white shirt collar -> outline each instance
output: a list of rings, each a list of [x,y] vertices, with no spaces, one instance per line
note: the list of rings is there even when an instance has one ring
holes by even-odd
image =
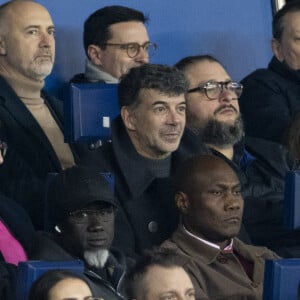
[[[214,243],[210,242],[195,235],[186,229],[184,225],[182,223],[182,226],[185,232],[192,237],[202,242],[207,245],[216,249],[221,250],[220,246]],[[227,250],[232,249],[233,245],[233,239],[231,239],[231,241],[229,245],[224,248],[224,250]]]

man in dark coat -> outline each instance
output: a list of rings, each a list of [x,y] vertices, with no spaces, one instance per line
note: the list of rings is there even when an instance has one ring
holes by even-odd
[[[5,162],[0,170],[1,192],[22,205],[28,212],[35,226],[40,229],[43,224],[43,203],[45,182],[49,172],[58,172],[75,164],[79,158],[78,154],[72,146],[64,143],[62,120],[62,103],[48,96],[42,91],[45,77],[50,74],[54,62],[55,52],[54,27],[51,17],[46,9],[39,4],[32,1],[10,1],[0,7],[1,22],[0,31],[0,117],[3,133],[9,146]]]
[[[211,149],[213,153],[233,163],[239,171],[243,185],[243,193],[245,201],[244,222],[247,231],[253,243],[266,246],[278,252],[281,256],[294,257],[300,256],[300,232],[294,232],[290,233],[283,228],[283,206],[285,173],[293,168],[294,161],[283,146],[263,139],[251,138],[244,140],[243,122],[239,111],[238,98],[243,90],[239,82],[234,82],[219,61],[209,55],[201,55],[184,58],[175,65],[184,71],[190,83],[190,89],[186,95],[187,105],[187,126],[193,131],[195,142],[198,136]]]
[[[187,86],[187,82],[183,74],[174,68],[161,65],[146,64],[140,67],[131,69],[121,80],[119,84],[119,101],[121,109],[121,115],[112,124],[112,143],[108,143],[96,150],[90,163],[104,172],[109,172],[113,173],[115,185],[115,194],[121,204],[117,215],[116,226],[115,245],[129,255],[134,255],[142,250],[159,244],[166,239],[176,226],[178,215],[173,202],[173,192],[172,175],[178,164],[185,156],[177,151],[185,126],[185,101],[184,96]]]
[[[288,1],[284,7],[276,13],[273,19],[273,36],[271,45],[274,56],[270,62],[267,69],[259,69],[255,71],[242,80],[244,90],[239,100],[241,111],[244,120],[246,136],[250,136],[262,138],[280,143],[286,143],[286,136],[288,128],[294,116],[300,109],[300,49],[298,45],[298,36],[299,26],[298,22],[300,15],[300,1]]]
[[[105,299],[123,299],[123,281],[129,260],[126,260],[124,255],[117,249],[110,247],[114,236],[114,228],[115,212],[117,209],[117,202],[113,194],[113,189],[109,182],[98,170],[79,167],[75,166],[64,171],[53,178],[50,183],[48,191],[48,201],[47,205],[50,230],[54,233],[53,237],[49,236],[56,244],[50,245],[48,249],[37,251],[36,256],[45,260],[55,260],[80,259],[84,261],[85,265],[85,269],[84,273],[93,284],[94,291],[96,295]]]

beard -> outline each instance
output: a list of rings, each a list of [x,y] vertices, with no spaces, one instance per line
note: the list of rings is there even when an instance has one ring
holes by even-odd
[[[83,257],[84,255],[85,262],[90,266],[98,268],[103,268],[105,264],[107,261],[109,255],[109,251],[106,249],[100,249],[98,250],[93,251],[87,250],[85,251]]]
[[[54,55],[50,49],[45,49],[45,50],[37,52],[34,59],[31,63],[28,72],[30,76],[36,80],[44,80],[51,72],[53,67]]]
[[[240,114],[239,114],[233,124],[229,124],[226,122],[219,121],[215,119],[211,118],[203,125],[203,122],[200,122],[196,116],[192,115],[188,115],[188,127],[197,135],[201,136],[203,143],[216,146],[217,147],[223,149],[231,147],[241,140],[244,136],[244,128],[242,118]]]

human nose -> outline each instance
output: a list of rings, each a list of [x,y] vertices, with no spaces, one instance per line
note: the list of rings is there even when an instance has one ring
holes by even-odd
[[[236,210],[240,209],[241,205],[240,197],[237,197],[233,195],[230,193],[228,193],[224,202],[224,209],[227,210]]]
[[[149,63],[149,54],[147,50],[142,46],[140,46],[138,54],[135,58],[135,61],[142,63]]]
[[[219,102],[222,103],[224,102],[229,103],[234,100],[236,100],[238,99],[235,93],[229,90],[226,86],[222,85],[222,86],[219,97]]]
[[[88,229],[90,232],[94,232],[103,231],[103,227],[102,223],[98,217],[94,215],[90,215],[92,216],[89,216],[89,222]]]
[[[54,42],[54,38],[53,35],[51,35],[47,32],[43,33],[41,35],[40,43],[40,47],[48,47],[48,48],[52,46]]]
[[[177,111],[176,109],[171,109],[168,111],[167,118],[167,122],[168,124],[172,124],[175,125],[179,123],[182,117]]]
[[[219,101],[222,102],[231,102],[233,100],[238,100],[238,97],[235,91],[231,89],[228,85],[228,83],[221,83],[220,88]]]

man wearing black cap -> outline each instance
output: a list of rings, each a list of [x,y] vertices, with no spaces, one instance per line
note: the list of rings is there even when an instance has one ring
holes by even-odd
[[[118,250],[110,248],[114,235],[114,226],[115,212],[117,205],[113,194],[113,190],[105,177],[98,171],[80,167],[72,167],[55,176],[49,187],[48,196],[48,216],[51,227],[55,233],[55,240],[63,249],[54,252],[48,259],[65,259],[71,255],[74,258],[78,258],[84,261],[86,266],[85,273],[101,290],[101,296],[105,299],[122,299],[120,292],[122,284],[122,280],[125,274],[126,266],[125,258]],[[65,251],[65,255],[60,255]]]

